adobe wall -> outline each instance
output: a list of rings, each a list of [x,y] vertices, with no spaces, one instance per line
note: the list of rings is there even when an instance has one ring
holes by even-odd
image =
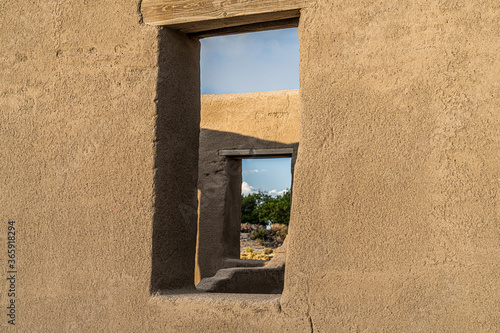
[[[2,52],[0,90],[0,166],[1,248],[6,248],[6,222],[15,219],[18,269],[16,327],[8,325],[5,313],[0,323],[0,331],[39,332],[307,332],[394,331],[487,332],[500,330],[500,292],[498,287],[500,248],[497,213],[498,165],[498,125],[500,61],[500,9],[496,0],[474,1],[318,1],[316,6],[303,10],[299,27],[301,107],[299,156],[296,165],[284,295],[151,295],[163,286],[192,289],[194,273],[187,270],[195,258],[198,129],[199,89],[196,85],[198,43],[182,35],[140,24],[139,1],[45,1],[40,4],[22,0],[0,4]],[[8,285],[3,281],[0,301],[6,309]],[[6,277],[7,264],[1,264],[0,273]]]
[[[299,136],[300,109],[299,90],[284,90],[280,91],[221,95],[201,95],[201,129],[223,132],[229,132],[236,133],[245,137],[268,141],[280,142],[284,144],[294,144],[298,142]],[[244,143],[231,144],[227,143],[223,146],[237,148],[248,146]]]
[[[326,332],[361,331],[371,332],[390,331],[398,332],[465,331],[486,332],[500,330],[500,292],[498,280],[500,273],[500,231],[498,219],[498,132],[500,99],[498,81],[500,70],[500,7],[498,1],[385,1],[381,2],[349,1],[317,1],[317,7],[302,11],[299,33],[301,49],[301,138],[295,173],[294,196],[284,292],[281,305],[286,314],[310,314],[315,331]],[[316,241],[297,241],[315,237]]]
[[[240,251],[239,241],[241,218],[241,160],[219,155],[219,150],[226,149],[292,148],[297,150],[299,137],[300,103],[298,90],[222,95],[201,95],[201,112],[198,184],[199,196],[197,257],[195,283],[198,283],[201,278],[212,276],[223,267],[226,259],[239,259]],[[292,164],[292,170],[296,157],[294,153]]]

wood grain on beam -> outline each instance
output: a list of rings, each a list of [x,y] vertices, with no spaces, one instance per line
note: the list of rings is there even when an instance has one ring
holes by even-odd
[[[295,18],[299,17],[301,8],[305,6],[307,0],[217,0],[213,1],[187,0],[143,0],[141,7],[144,22],[151,25],[164,26],[190,34],[219,29]]]

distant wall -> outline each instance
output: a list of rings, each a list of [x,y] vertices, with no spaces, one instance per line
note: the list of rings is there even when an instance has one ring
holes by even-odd
[[[224,267],[224,260],[230,258],[239,258],[240,248],[239,240],[241,217],[241,204],[240,200],[241,184],[241,160],[219,155],[219,150],[224,149],[284,148],[291,147],[297,149],[299,137],[300,103],[298,90],[222,95],[201,95],[201,122],[198,185],[199,194],[198,239],[196,272],[195,283],[201,278],[212,276],[220,269]],[[294,153],[292,167],[297,157]]]
[[[297,143],[299,138],[300,102],[298,90],[275,91],[255,93],[212,95],[201,95],[201,122],[199,126],[203,129],[236,133],[246,137],[289,144]],[[234,148],[239,148],[238,144],[234,143]],[[244,146],[245,142],[240,144]]]

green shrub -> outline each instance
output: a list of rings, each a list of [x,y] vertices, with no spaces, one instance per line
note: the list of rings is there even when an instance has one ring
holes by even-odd
[[[260,228],[251,232],[251,237],[249,237],[253,240],[259,240],[263,241],[267,238],[268,234],[268,232],[265,228],[261,227]]]
[[[254,251],[254,249],[250,247],[246,247],[248,248],[245,248],[245,253],[253,253]]]
[[[266,248],[263,250],[264,254],[268,255],[274,252],[274,250],[270,248]]]

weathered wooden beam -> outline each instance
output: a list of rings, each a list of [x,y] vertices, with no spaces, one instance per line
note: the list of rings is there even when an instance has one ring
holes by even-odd
[[[268,148],[246,149],[237,149],[219,150],[219,156],[225,156],[237,158],[255,158],[278,157],[291,157],[294,151],[294,148],[290,148]]]
[[[250,24],[239,26],[217,29],[205,31],[194,33],[188,33],[188,35],[192,37],[201,38],[226,35],[242,33],[251,32],[280,29],[297,27],[299,22],[299,18],[290,18],[292,19],[287,19],[275,21],[259,23]]]
[[[158,26],[165,26],[189,34],[238,26],[250,25],[260,23],[290,19],[299,17],[300,11],[309,1],[307,0],[216,0],[212,1],[204,0],[143,0],[141,7],[141,12],[143,16],[143,21],[148,24]]]

